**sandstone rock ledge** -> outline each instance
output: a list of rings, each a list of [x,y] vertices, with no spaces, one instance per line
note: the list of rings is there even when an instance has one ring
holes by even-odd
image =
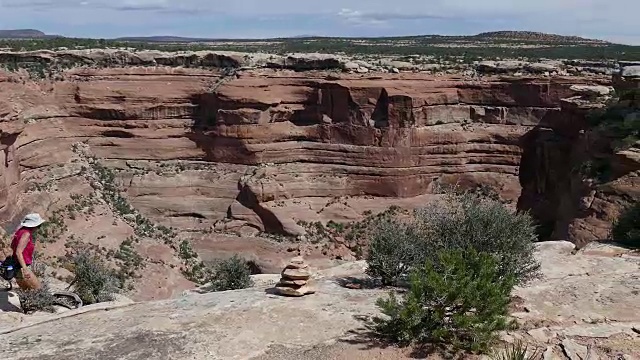
[[[268,349],[270,344],[290,344],[298,346],[309,346],[336,338],[361,325],[354,316],[373,314],[375,299],[383,293],[377,290],[357,291],[346,289],[328,279],[318,284],[320,292],[313,296],[296,299],[267,294],[263,288],[254,288],[245,290],[185,297],[180,299],[149,303],[141,303],[108,311],[96,311],[27,328],[3,335],[0,353],[3,359],[61,359],[120,359],[244,359],[259,355]],[[37,347],[33,347],[35,339],[40,339]]]
[[[404,358],[399,350],[372,350],[365,344],[351,344],[339,341],[351,330],[362,329],[363,324],[358,318],[377,314],[375,300],[385,292],[380,290],[354,290],[341,287],[333,278],[352,274],[353,267],[346,264],[336,271],[328,271],[318,277],[318,294],[301,298],[288,298],[267,294],[267,286],[237,291],[187,296],[178,299],[129,305],[108,311],[98,310],[56,320],[4,331],[0,345],[0,358],[20,360],[33,359],[61,360],[74,359],[137,359],[359,359]],[[513,315],[521,322],[521,329],[501,336],[508,343],[520,338],[546,352],[545,359],[567,359],[570,354],[583,352],[591,345],[592,359],[640,358],[640,298],[639,255],[599,250],[595,252],[583,250],[574,255],[574,246],[566,241],[538,244],[538,256],[542,263],[544,278],[514,292],[519,299]],[[392,356],[387,351],[397,351]]]

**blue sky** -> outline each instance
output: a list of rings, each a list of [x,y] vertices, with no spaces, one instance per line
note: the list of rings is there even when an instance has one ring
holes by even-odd
[[[636,16],[640,13],[640,0],[382,0],[324,0],[316,2],[301,0],[234,0],[226,1],[198,0],[0,0],[0,29],[35,28],[46,32],[68,36],[101,37],[168,35],[203,37],[256,38],[305,35],[340,36],[372,36],[426,34],[472,34],[485,31],[506,30],[529,30],[598,38],[623,43],[640,45],[640,27]]]

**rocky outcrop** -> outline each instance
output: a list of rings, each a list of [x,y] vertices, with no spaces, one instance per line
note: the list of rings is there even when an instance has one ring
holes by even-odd
[[[192,51],[170,52],[154,50],[138,50],[130,48],[102,48],[76,50],[44,50],[21,52],[0,51],[0,67],[29,74],[32,78],[62,79],[61,73],[70,68],[118,68],[134,66],[156,67],[222,69],[228,70],[269,69],[307,71],[329,70],[360,74],[382,73],[419,72],[437,74],[447,74],[462,73],[473,76],[480,76],[490,74],[500,74],[544,76],[610,76],[618,72],[622,66],[628,66],[627,71],[634,71],[633,66],[638,64],[612,61],[591,61],[575,59],[565,60],[554,60],[542,59],[538,62],[517,60],[481,61],[470,63],[455,61],[444,61],[428,56],[413,55],[400,60],[395,56],[374,54],[354,57],[329,53],[290,53],[285,55],[259,52],[252,53],[229,51]]]
[[[610,76],[616,74],[620,69],[620,64],[612,61],[595,61],[573,60],[547,60],[539,62],[520,61],[512,60],[505,60],[501,61],[482,61],[478,62],[474,65],[474,69],[480,74],[516,74],[521,76],[525,74],[529,74],[549,76],[564,75],[562,76],[573,75],[583,76],[596,75],[606,75]]]
[[[192,68],[223,69],[262,68],[289,69],[299,71],[344,69],[348,59],[340,56],[329,54],[293,54],[283,55],[221,51],[200,51],[166,52],[151,50],[136,51],[124,49],[115,49],[62,50],[58,51],[42,50],[26,52],[0,52],[0,64],[15,70],[23,68],[27,71],[41,77],[52,76],[67,69],[83,67],[90,68],[118,68],[134,66],[154,67],[158,66]]]
[[[621,76],[624,78],[629,78],[640,79],[640,65],[633,65],[631,66],[627,66],[622,68],[621,71]]]

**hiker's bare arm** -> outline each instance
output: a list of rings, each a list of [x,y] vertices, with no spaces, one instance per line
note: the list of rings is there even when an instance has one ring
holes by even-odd
[[[22,269],[25,269],[27,266],[24,259],[23,252],[27,245],[29,241],[29,235],[28,233],[24,233],[21,237],[18,244],[16,248],[16,257]]]

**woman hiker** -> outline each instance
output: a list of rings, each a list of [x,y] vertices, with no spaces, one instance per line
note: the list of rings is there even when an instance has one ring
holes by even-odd
[[[23,289],[39,289],[40,283],[30,268],[33,260],[33,256],[35,248],[35,242],[33,236],[34,231],[42,225],[45,221],[38,213],[33,213],[25,216],[14,236],[11,243],[12,255],[13,259],[19,266],[19,270],[16,276],[16,283]]]

